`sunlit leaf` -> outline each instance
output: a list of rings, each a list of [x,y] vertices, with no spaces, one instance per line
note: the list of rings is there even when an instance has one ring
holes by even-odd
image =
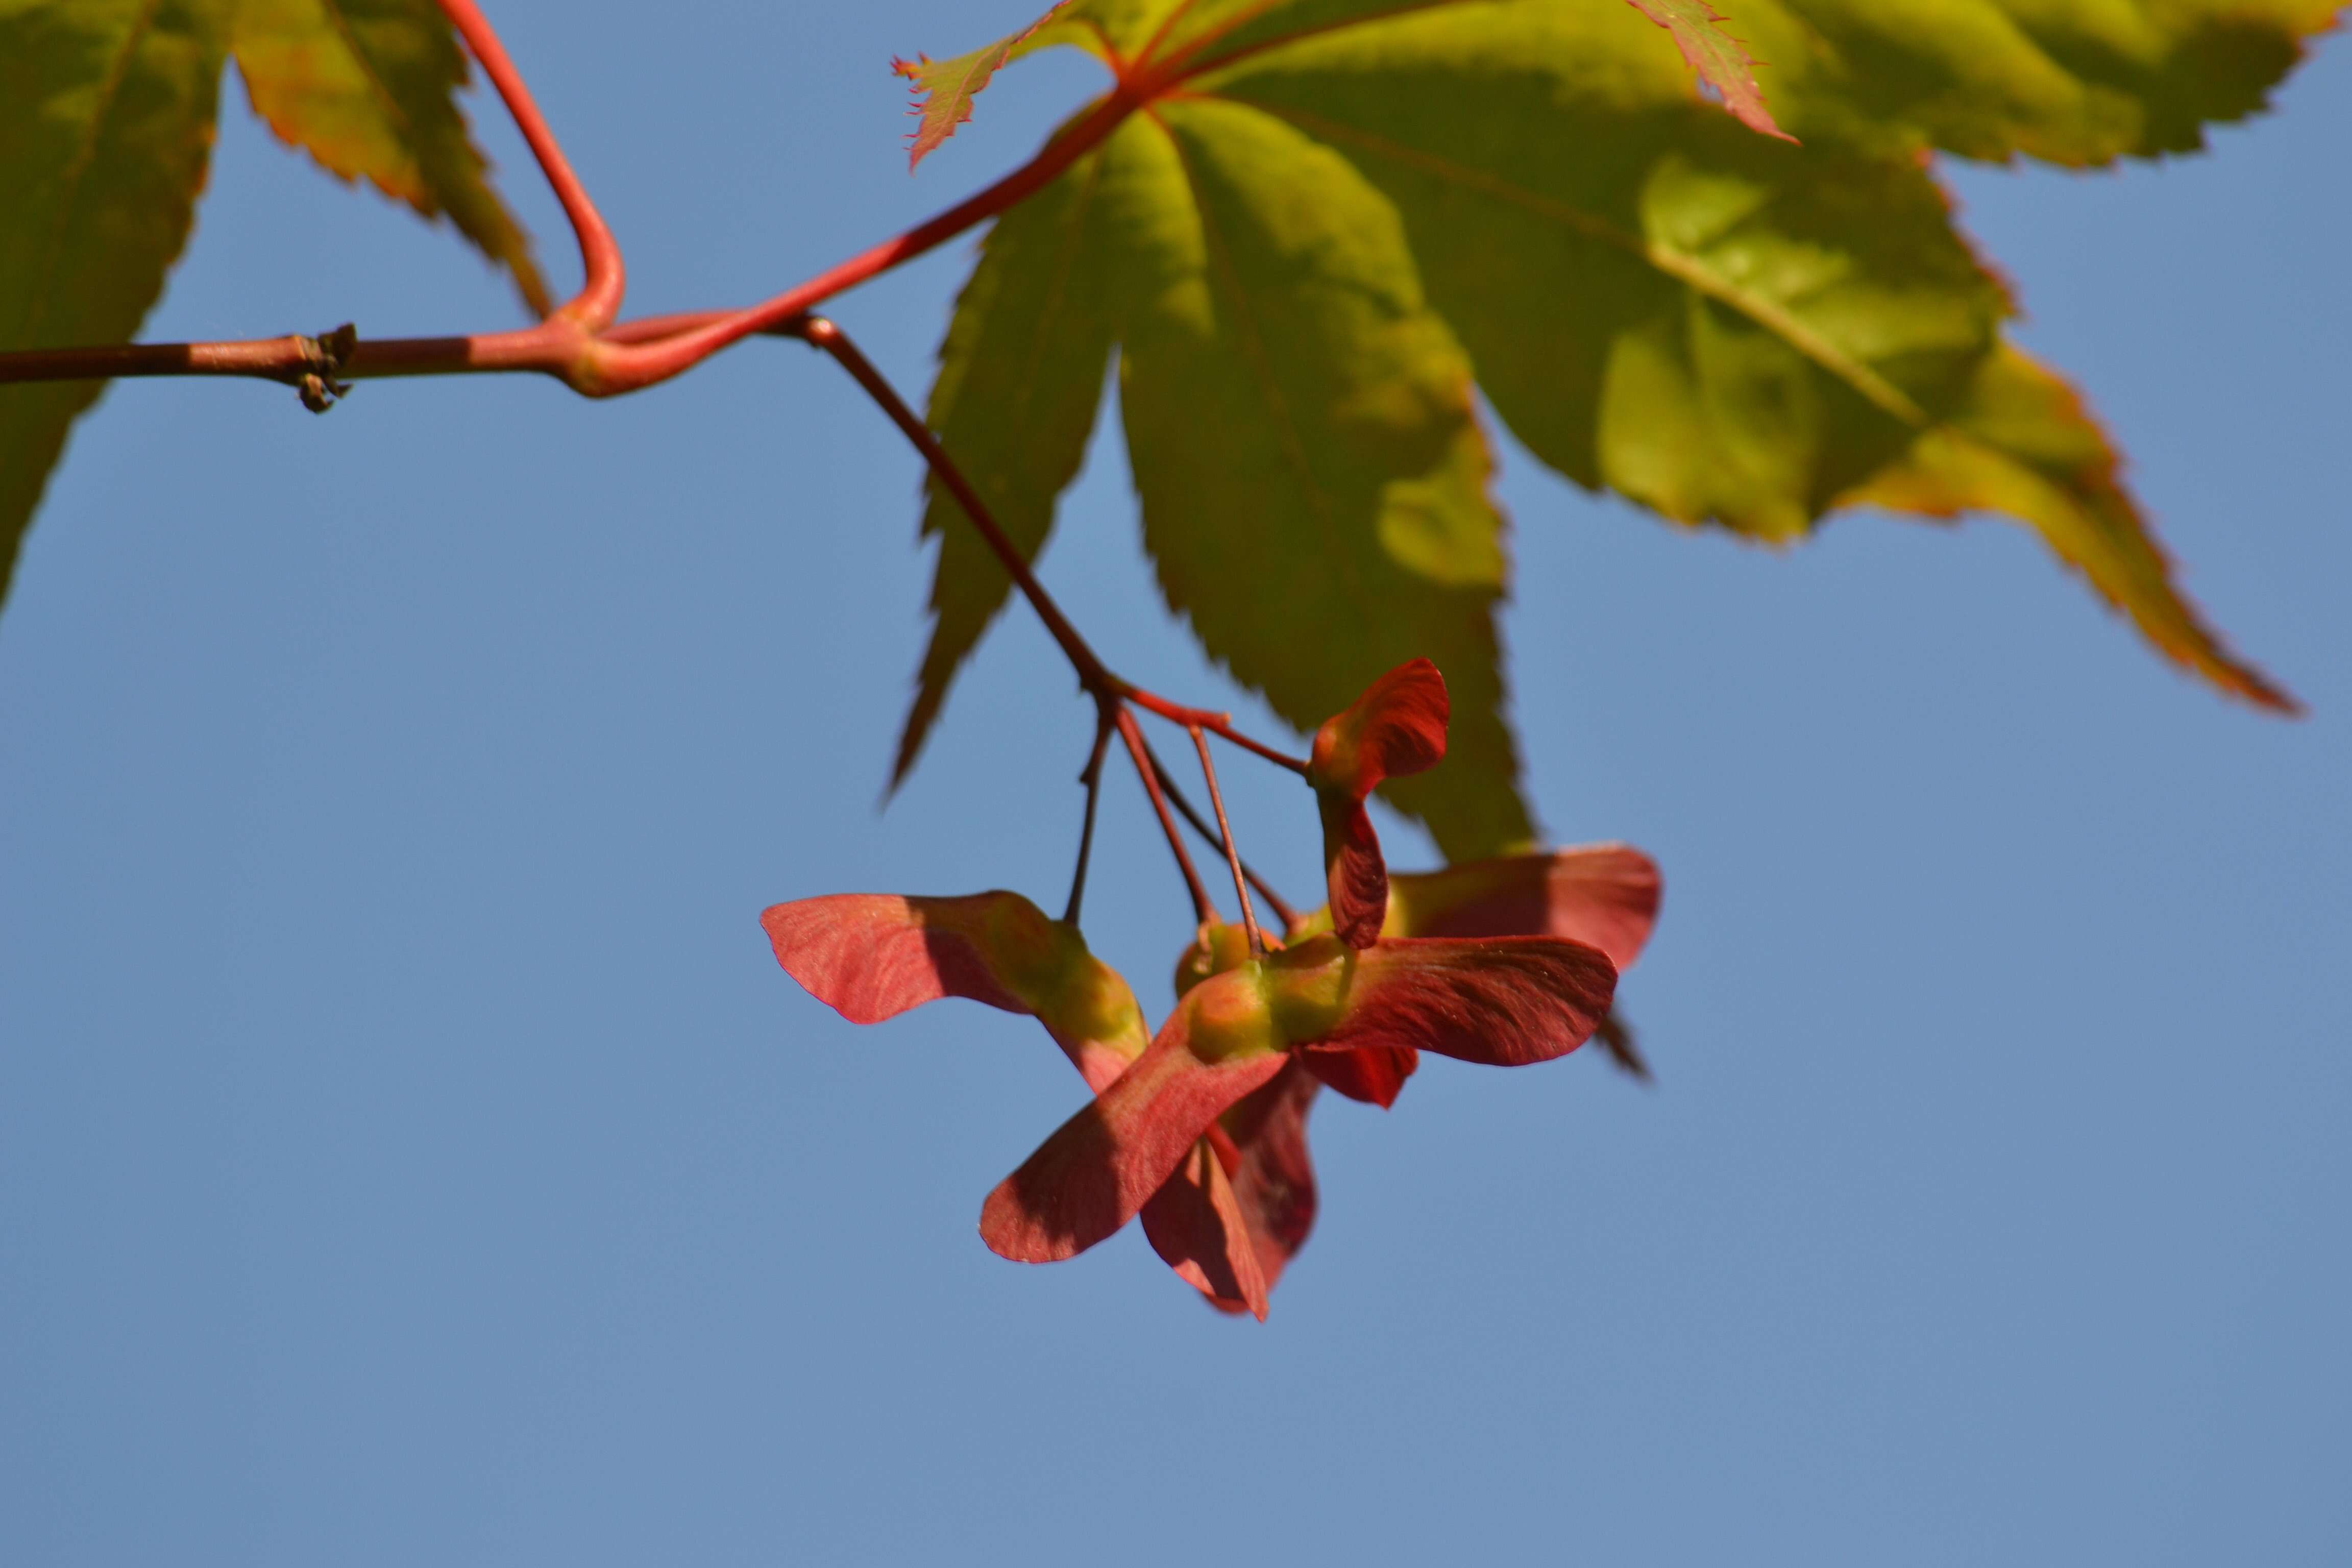
[[[1124,127],[1062,184],[1092,183],[1071,245],[1098,247],[1120,344],[1121,410],[1160,585],[1212,653],[1304,730],[1346,705],[1381,671],[1421,655],[1442,668],[1454,696],[1453,765],[1391,787],[1391,796],[1425,816],[1450,853],[1473,856],[1521,843],[1533,830],[1518,795],[1492,617],[1505,573],[1501,520],[1485,493],[1490,461],[1471,410],[1469,368],[1450,331],[1425,306],[1393,209],[1346,162],[1269,117],[1211,100],[1171,104]],[[982,453],[1016,451],[1023,436],[991,372],[951,381],[965,360],[950,342],[946,419],[994,430],[977,437]],[[1092,337],[1076,326],[1035,354],[1037,405],[1065,410],[1099,387]],[[935,691],[987,616],[943,553],[936,600],[953,607],[926,659],[926,691]],[[1049,519],[1059,464],[1076,465],[1073,441],[1052,464],[999,468],[1020,517]],[[955,331],[975,336],[992,328],[978,296],[968,295]],[[1005,337],[1018,342],[1022,315],[1013,312]],[[983,580],[1001,602],[1001,572]]]
[[[127,342],[160,293],[166,272],[186,239],[211,149],[223,47],[216,7],[207,0],[0,0],[0,350]],[[99,397],[100,383],[0,385],[0,597],[5,595],[22,535],[76,416]]]
[[[307,150],[322,166],[344,180],[364,178],[427,217],[445,216],[488,257],[508,268],[533,313],[544,314],[551,305],[527,237],[489,185],[485,160],[471,139],[454,95],[467,79],[467,62],[447,23],[430,0],[237,0],[232,49],[254,108],[280,139]]]
[[[1466,398],[1471,370],[1496,413],[1545,464],[1674,519],[1776,542],[1803,538],[1833,507],[1867,501],[1934,517],[1997,509],[2033,527],[2164,649],[2234,694],[2284,707],[2277,687],[2228,652],[2172,584],[2147,521],[2114,481],[2114,456],[2071,392],[2043,374],[2027,396],[2001,333],[2014,304],[1958,231],[1923,146],[2089,160],[2186,143],[2181,127],[2251,110],[2326,7],[2183,0],[2161,26],[2084,0],[1936,0],[1877,8],[1802,0],[1738,5],[1730,23],[1776,70],[1804,52],[1808,26],[1846,41],[1903,33],[1916,66],[1888,76],[1803,61],[1806,146],[1756,135],[1690,95],[1686,68],[1661,32],[1633,7],[1554,0],[1190,5],[1079,0],[1030,40],[1076,42],[1162,95],[1039,200],[1093,184],[1079,226],[1103,243],[1071,268],[1100,265],[1145,534],[1165,595],[1213,656],[1303,731],[1402,657],[1433,658],[1455,693],[1453,761],[1383,793],[1426,821],[1454,859],[1517,849],[1531,834],[1502,716],[1491,612],[1507,583],[1501,524],[1484,493],[1490,458]],[[1968,88],[1970,28],[2068,61],[2065,92],[2134,106],[2103,142],[2055,110],[2029,136],[2002,93]],[[1014,342],[1035,313],[995,309],[977,279],[960,307],[941,380],[940,425],[984,454],[1018,438],[971,391],[988,378],[959,348],[997,332]],[[943,552],[921,723],[1003,589]],[[1084,422],[1056,421],[1055,461],[1014,476],[1003,493],[1029,540],[1042,541]],[[1098,338],[1077,332],[1045,407],[1087,404]],[[2126,32],[2144,45],[2128,71],[2115,50]],[[1980,110],[1981,135],[1946,110]]]

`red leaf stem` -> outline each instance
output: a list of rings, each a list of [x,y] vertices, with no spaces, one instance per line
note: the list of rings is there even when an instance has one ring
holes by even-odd
[[[511,116],[562,207],[580,247],[584,276],[582,290],[555,312],[590,333],[601,332],[616,320],[625,289],[625,270],[619,245],[572,167],[496,33],[472,0],[438,0],[439,5],[479,64]]]

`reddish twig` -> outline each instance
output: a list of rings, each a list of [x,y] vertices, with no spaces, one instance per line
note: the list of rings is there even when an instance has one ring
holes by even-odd
[[[916,226],[753,306],[615,323],[626,281],[620,247],[567,159],[494,29],[473,0],[436,0],[504,102],[566,213],[581,248],[584,277],[582,290],[545,321],[518,331],[359,342],[333,370],[352,379],[430,374],[535,373],[553,376],[586,396],[631,393],[669,379],[749,336],[778,332],[826,300],[908,261],[1001,213],[1050,183],[1138,110],[1207,66],[1230,64],[1251,49],[1206,58],[1240,18],[1205,34],[1168,58],[1115,62],[1115,87],[1025,163],[975,195]],[[170,375],[236,375],[294,383],[320,373],[296,337],[196,343],[101,346],[0,353],[0,383]],[[1188,710],[1155,701],[1145,705],[1179,723],[1192,722],[1288,767],[1296,762],[1231,731],[1219,715],[1181,716]]]
[[[434,374],[535,373],[553,376],[586,396],[614,396],[667,381],[748,336],[780,332],[824,300],[911,259],[1005,210],[1051,182],[1144,105],[1173,88],[1192,71],[1208,37],[1159,65],[1120,68],[1114,88],[1024,163],[965,201],[754,306],[615,323],[626,280],[620,247],[572,168],[493,28],[473,0],[437,0],[504,102],[563,208],[580,246],[585,279],[581,291],[547,320],[525,330],[359,342],[331,370],[351,379]],[[304,338],[288,337],[197,343],[101,346],[0,353],[0,383],[172,375],[233,375],[295,383],[320,371]],[[1199,712],[1153,699],[1143,705],[1178,723],[1192,722],[1285,766],[1302,764],[1232,731],[1223,716]]]
[[[581,293],[547,321],[517,331],[425,338],[362,340],[336,370],[352,379],[430,374],[535,373],[553,376],[584,395],[605,396],[634,392],[671,378],[748,336],[788,331],[796,319],[832,297],[919,256],[1009,208],[1056,177],[1166,84],[1141,76],[1124,81],[1026,163],[980,192],[913,227],[754,306],[614,324],[624,280],[620,252],[485,19],[469,0],[441,0],[520,126],[578,233],[589,281]],[[239,375],[290,382],[315,372],[295,337],[197,343],[89,347],[0,353],[0,382],[169,375]]]
[[[565,155],[499,38],[472,0],[438,0],[439,6],[480,65],[523,137],[574,230],[583,266],[583,289],[555,313],[590,334],[601,332],[616,320],[625,289],[625,270],[619,245]]]
[[[343,369],[315,337],[289,335],[268,340],[205,343],[132,344],[99,347],[28,350],[0,353],[0,383],[189,375],[249,376],[287,382],[308,374],[332,374]]]
[[[1003,211],[1045,185],[1107,136],[1144,101],[1134,84],[1123,83],[1023,165],[971,197],[930,219],[757,305],[702,321],[652,342],[605,342],[596,356],[596,385],[582,389],[600,395],[633,391],[675,375],[745,337],[781,328],[831,297],[924,253]]]
[[[1254,959],[1265,956],[1265,943],[1251,905],[1247,885],[1229,825],[1205,732],[1199,725],[1187,727],[1197,752],[1235,889],[1250,952]]]

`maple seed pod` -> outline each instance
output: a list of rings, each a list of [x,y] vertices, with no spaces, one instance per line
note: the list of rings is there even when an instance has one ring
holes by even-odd
[[[946,996],[962,997],[1039,1018],[1097,1094],[1115,1083],[1150,1042],[1139,1012],[1123,978],[1091,955],[1076,928],[1049,917],[1019,894],[999,891],[950,898],[836,895],[777,904],[761,918],[781,965],[816,997],[853,1022],[868,1025]],[[1305,1141],[1304,1114],[1314,1087],[1309,1079],[1235,1109],[1231,1130],[1213,1124],[1144,1205],[1142,1221],[1155,1252],[1221,1310],[1265,1316],[1268,1290],[1312,1226],[1316,1188]],[[1204,926],[1198,947],[1247,955],[1244,932]]]
[[[1662,875],[1651,858],[1628,845],[1610,843],[1460,863],[1433,872],[1395,874],[1390,878],[1388,909],[1381,934],[1392,937],[1477,937],[1512,935],[1550,935],[1582,942],[1605,952],[1621,971],[1631,966],[1645,943],[1656,920],[1662,895]]]
[[[956,995],[1036,1017],[1097,1092],[1118,1077],[1150,1043],[1142,1015],[1123,978],[1091,954],[1076,928],[1050,918],[1022,895],[1002,890],[958,897],[846,894],[777,904],[761,918],[780,964],[810,993],[855,1024],[874,1024],[929,1002]]]
[[[1196,938],[1179,959],[1174,976],[1174,989],[1180,999],[1204,980],[1241,966],[1252,958],[1245,928],[1213,920],[1202,924]]]
[[[989,1247],[1014,1261],[1046,1262],[1070,1258],[1114,1234],[1145,1206],[1227,1111],[1297,1063],[1326,1052],[1412,1048],[1498,1067],[1525,1065],[1566,1055],[1592,1035],[1610,1005],[1617,972],[1604,953],[1580,942],[1548,937],[1389,940],[1360,952],[1327,935],[1203,981],[1187,994],[1148,1049],[1120,1078],[1071,1118],[988,1195],[980,1229]]]
[[[1315,735],[1307,777],[1317,795],[1323,832],[1329,905],[1334,931],[1350,948],[1368,948],[1379,937],[1388,905],[1387,874],[1381,847],[1363,802],[1385,779],[1423,771],[1444,759],[1451,706],[1442,674],[1427,658],[1415,658],[1381,676],[1350,707],[1325,722]]]

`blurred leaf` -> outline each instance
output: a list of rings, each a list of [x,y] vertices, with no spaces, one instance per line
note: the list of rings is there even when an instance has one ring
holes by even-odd
[[[186,239],[211,150],[223,48],[216,10],[207,0],[0,0],[0,350],[127,341],[161,292],[166,272]],[[99,397],[102,383],[0,385],[0,595],[4,595],[22,535],[75,417]]]
[[[2012,301],[1966,242],[1919,147],[1937,100],[1901,100],[1852,140],[1822,131],[1802,147],[1751,134],[1690,95],[1684,66],[1630,7],[1538,0],[1408,7],[1330,4],[1183,8],[1155,45],[1167,6],[1104,1],[1063,9],[1031,42],[1069,34],[1164,93],[1038,199],[1068,215],[1081,181],[1092,195],[1055,288],[1079,294],[1102,267],[1145,536],[1166,595],[1213,656],[1304,731],[1404,657],[1433,658],[1455,694],[1450,764],[1383,793],[1428,822],[1450,858],[1498,853],[1533,832],[1517,792],[1490,612],[1506,586],[1500,523],[1483,490],[1490,460],[1466,396],[1470,366],[1495,411],[1541,460],[1585,486],[1615,490],[1671,519],[1779,542],[1803,537],[1832,507],[1862,501],[1937,516],[1998,509],[2032,526],[2166,650],[2229,691],[2278,708],[2290,700],[2225,649],[2173,587],[2147,523],[2115,480],[2116,458],[2071,392],[2003,343]],[[1011,385],[975,344],[1043,342],[1017,291],[975,276],[952,325],[933,414],[951,453],[971,448],[1003,474],[1023,406],[1090,407],[1097,331],[1024,360],[1059,391]],[[933,599],[940,608],[903,765],[1005,587],[1002,574],[943,547]],[[1083,441],[1083,418],[1061,418],[1054,461],[1013,474],[997,492],[1036,549]],[[1917,5],[1928,18],[1987,5]],[[1028,247],[1027,213],[1002,224]]]
[[[237,0],[233,50],[254,109],[281,140],[308,151],[321,166],[343,180],[363,178],[428,218],[445,216],[489,258],[509,269],[531,312],[544,316],[551,305],[525,234],[490,186],[485,159],[474,144],[454,95],[467,79],[467,61],[448,24],[430,0]]]

